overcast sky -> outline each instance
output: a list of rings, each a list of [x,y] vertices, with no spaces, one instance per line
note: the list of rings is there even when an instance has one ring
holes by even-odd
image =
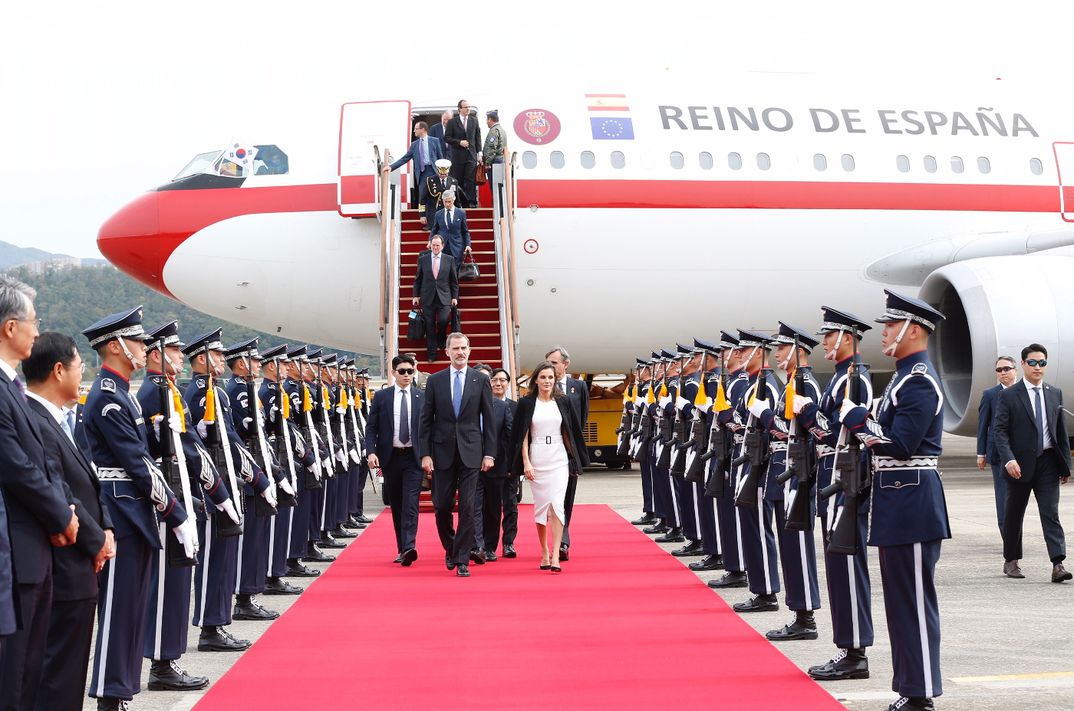
[[[0,32],[0,116],[4,161],[0,176],[0,240],[80,256],[99,256],[95,240],[100,223],[145,189],[167,182],[196,153],[221,146],[233,137],[332,130],[342,102],[376,98],[422,98],[437,81],[450,95],[486,96],[505,85],[516,95],[529,85],[562,80],[564,71],[606,83],[636,75],[720,71],[796,71],[856,75],[863,81],[885,75],[918,76],[922,82],[950,83],[961,77],[1030,80],[1068,92],[1074,3],[1056,0],[1016,4],[1010,1],[792,2],[605,3],[565,2],[430,3],[417,23],[409,18],[423,4],[339,2],[190,1],[174,4],[124,1],[7,3]],[[499,18],[501,24],[485,24],[484,16]]]

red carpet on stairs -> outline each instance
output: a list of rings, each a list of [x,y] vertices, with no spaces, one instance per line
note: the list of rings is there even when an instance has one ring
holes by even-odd
[[[842,709],[841,705],[742,620],[694,575],[606,505],[578,505],[572,523],[572,557],[560,575],[538,570],[539,557],[531,506],[520,507],[519,557],[471,567],[472,577],[462,580],[446,569],[432,513],[420,515],[417,561],[409,570],[391,562],[396,553],[389,511],[385,511],[208,692],[196,707],[199,711],[251,709],[406,709],[449,710],[666,708],[671,709]]]

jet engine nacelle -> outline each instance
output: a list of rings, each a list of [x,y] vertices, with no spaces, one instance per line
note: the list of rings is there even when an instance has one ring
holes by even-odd
[[[939,370],[945,396],[944,427],[950,433],[972,436],[976,433],[977,411],[982,391],[996,384],[995,361],[999,355],[1009,355],[1019,362],[1022,348],[1031,343],[1039,343],[1047,348],[1049,363],[1045,380],[1074,394],[1074,257],[1049,255],[970,259],[945,266],[931,273],[921,287],[920,296],[947,316],[930,340],[930,355]]]

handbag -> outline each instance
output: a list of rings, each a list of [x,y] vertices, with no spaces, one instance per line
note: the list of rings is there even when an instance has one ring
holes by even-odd
[[[487,178],[484,163],[478,163],[476,169],[474,181],[475,181],[475,185],[485,185]]]
[[[459,281],[475,281],[479,279],[480,275],[479,267],[473,258],[472,253],[466,253],[463,258],[463,262],[458,269],[458,277]]]
[[[414,341],[420,341],[425,339],[426,335],[424,318],[420,308],[415,310],[410,310],[408,318],[408,339]]]

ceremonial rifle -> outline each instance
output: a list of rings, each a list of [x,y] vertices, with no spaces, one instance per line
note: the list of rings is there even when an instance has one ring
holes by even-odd
[[[768,439],[759,418],[750,413],[743,442],[745,452],[732,462],[732,467],[738,467],[744,464],[749,464],[749,470],[739,479],[735,499],[736,505],[742,508],[752,508],[757,506],[759,483],[764,472],[764,465],[766,460]],[[768,399],[767,381],[770,370],[765,363],[767,354],[764,342],[759,346],[762,356],[761,367],[755,385],[753,398]]]
[[[274,467],[262,426],[262,417],[260,400],[257,394],[252,365],[252,357],[244,356],[243,361],[247,368],[247,374],[245,383],[252,420],[251,424],[253,431],[250,449],[259,453],[261,457],[262,469],[269,481],[271,486],[275,487],[277,502],[281,501],[280,497],[288,498],[287,493],[279,488],[277,481],[277,473],[283,476],[278,467]],[[271,516],[278,514],[278,509],[262,496],[254,496],[256,515]],[[290,496],[291,502],[285,505],[292,506],[296,503]]]
[[[814,517],[812,511],[810,493],[816,477],[816,465],[815,448],[809,436],[808,432],[804,432],[793,410],[795,394],[806,392],[807,384],[806,377],[798,362],[800,343],[796,336],[793,351],[794,373],[790,380],[785,400],[785,417],[789,422],[789,430],[786,460],[786,469],[776,479],[778,483],[784,484],[792,477],[796,477],[796,488],[790,493],[791,499],[787,505],[785,529],[797,531],[812,531]]]
[[[206,397],[203,418],[206,424],[206,444],[218,471],[226,471],[227,475],[226,485],[239,519],[237,523],[225,514],[212,516],[219,536],[228,537],[240,535],[243,531],[244,497],[238,488],[226,427],[219,416],[216,398],[216,393],[209,348],[206,341],[203,353],[205,359]]]
[[[657,436],[658,436],[656,453],[657,457],[656,466],[662,469],[670,468],[670,459],[672,451],[670,445],[673,440],[673,423],[666,415],[665,406],[659,401],[669,395],[667,385],[667,373],[670,362],[666,365],[657,404],[657,413],[658,421]]]
[[[684,400],[683,393],[685,392],[686,378],[684,371],[685,365],[691,358],[683,358],[680,363],[679,380],[675,400],[675,416],[672,440],[670,445],[673,455],[670,472],[674,476],[681,478],[685,475],[686,464],[687,424],[683,414],[684,405],[680,407],[679,399]]]
[[[309,385],[305,380],[304,368],[301,363],[299,368],[300,376],[298,383],[302,389],[301,404],[304,420],[304,424],[309,446],[314,458],[314,467],[312,480],[308,475],[305,480],[305,489],[310,490],[322,488],[321,480],[323,475],[317,433],[313,423],[312,416],[313,405]]]
[[[293,491],[298,492],[297,476],[289,431],[290,407],[290,396],[284,391],[279,359],[274,359],[273,362],[275,366],[277,395],[279,402],[279,415],[277,429],[277,453],[279,460],[287,462],[286,473],[289,477]],[[297,505],[297,499],[290,495],[284,498],[282,490],[278,500],[280,506]],[[296,503],[292,504],[286,503],[287,497]]]
[[[682,445],[687,451],[685,466],[684,479],[692,483],[703,483],[707,460],[702,459],[708,439],[705,430],[705,414],[702,408],[708,400],[705,391],[704,375],[707,369],[708,352],[706,350],[702,356],[698,388],[694,403],[689,440]]]
[[[158,344],[161,360],[162,377],[157,389],[160,399],[160,412],[163,418],[159,425],[159,443],[161,464],[160,468],[165,480],[173,490],[180,492],[181,502],[189,518],[195,516],[193,497],[191,492],[186,464],[179,433],[171,429],[170,424],[171,418],[176,411],[173,395],[166,371],[165,358],[165,345],[163,337]],[[191,567],[197,564],[197,556],[187,557],[184,545],[173,535],[165,535],[166,560],[170,567]],[[195,548],[197,547],[195,527]]]
[[[709,433],[709,441],[706,450],[699,458],[706,462],[715,458],[705,489],[705,495],[712,498],[719,498],[723,495],[726,480],[729,473],[732,453],[732,439],[724,427],[719,422],[720,413],[732,408],[727,399],[727,390],[729,385],[727,364],[730,358],[721,351],[721,362],[716,394],[712,409],[712,421]]]

